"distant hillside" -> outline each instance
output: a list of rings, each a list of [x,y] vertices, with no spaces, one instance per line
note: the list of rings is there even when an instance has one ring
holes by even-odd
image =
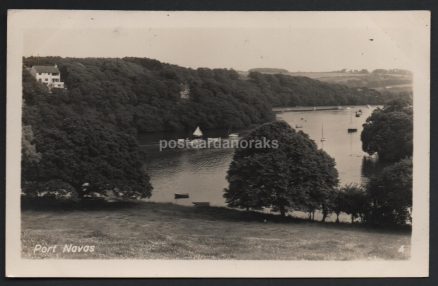
[[[264,95],[268,97],[269,102],[275,107],[284,106],[312,106],[351,105],[374,104],[381,104],[386,100],[378,91],[366,88],[351,88],[344,85],[329,83],[324,82],[306,77],[298,76],[292,76],[280,74],[263,74],[255,72],[248,73],[248,79],[256,84],[262,91]]]
[[[256,72],[268,74],[288,74],[289,72],[289,71],[285,69],[271,68],[253,68],[255,69],[250,69],[249,72]]]
[[[349,71],[345,70],[326,72],[290,72],[284,69],[266,68],[254,68],[256,69],[251,69],[247,72],[242,72],[240,73],[242,77],[247,77],[250,72],[257,72],[265,74],[281,74],[293,76],[302,76],[330,83],[342,84],[350,87],[357,88],[365,87],[375,89],[381,91],[412,92],[412,73],[406,70],[396,69],[391,70],[377,69],[370,72],[366,70],[361,70]]]

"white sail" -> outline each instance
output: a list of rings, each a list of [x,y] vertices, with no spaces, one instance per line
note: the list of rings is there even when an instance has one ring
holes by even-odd
[[[200,130],[199,125],[194,132],[193,134],[194,136],[198,136],[199,137],[203,135],[202,131]]]

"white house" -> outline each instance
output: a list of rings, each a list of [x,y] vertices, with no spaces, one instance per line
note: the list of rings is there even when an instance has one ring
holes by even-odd
[[[31,74],[36,78],[36,80],[47,85],[49,89],[54,88],[64,88],[64,82],[62,82],[60,76],[60,72],[56,64],[53,66],[33,66],[30,70]]]

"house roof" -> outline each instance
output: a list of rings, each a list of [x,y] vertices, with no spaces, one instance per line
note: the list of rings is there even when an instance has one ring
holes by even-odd
[[[33,69],[38,73],[59,73],[59,69],[55,66],[33,66],[32,69]]]

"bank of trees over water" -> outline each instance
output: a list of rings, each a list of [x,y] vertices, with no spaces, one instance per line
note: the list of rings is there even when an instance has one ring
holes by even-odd
[[[228,130],[238,129],[272,120],[274,118],[270,104],[257,87],[252,82],[240,80],[237,73],[233,70],[200,68],[195,70],[162,63],[155,60],[136,58],[113,59],[93,58],[80,59],[76,58],[24,58],[24,66],[57,64],[60,70],[62,79],[65,83],[67,90],[57,92],[54,96],[61,105],[72,109],[81,116],[108,123],[123,130],[142,133],[164,131],[193,131],[199,124],[202,130],[221,128]]]
[[[386,98],[375,90],[350,88],[342,85],[326,83],[304,77],[294,77],[278,74],[272,75],[252,72],[243,80],[235,70],[201,68],[193,69],[176,66],[145,58],[126,58],[120,59],[98,58],[24,57],[24,66],[29,67],[36,65],[58,65],[67,90],[55,93],[63,105],[67,105],[83,116],[104,121],[126,130],[144,132],[193,130],[198,124],[203,129],[237,129],[273,120],[272,106],[352,105],[357,104],[383,104]],[[187,94],[182,99],[182,92]]]
[[[323,82],[305,77],[290,76],[282,74],[263,74],[256,72],[251,72],[249,75],[250,80],[256,84],[262,92],[275,107],[282,106],[297,106],[352,105],[375,104],[384,104],[385,98],[377,91],[366,88],[351,88],[344,85]]]
[[[33,200],[37,198],[58,201],[77,201],[83,199],[96,199],[106,197],[110,197],[114,199],[134,199],[150,197],[152,189],[148,176],[143,172],[141,156],[136,138],[128,132],[124,132],[110,123],[101,119],[98,113],[85,113],[81,111],[81,104],[76,105],[68,103],[65,91],[55,91],[51,93],[43,86],[35,81],[28,72],[23,72],[23,121],[22,144],[22,171],[21,182],[23,198]]]
[[[376,152],[386,166],[383,171],[371,178],[367,184],[338,186],[338,176],[333,159],[321,149],[302,131],[296,131],[283,121],[279,121],[262,125],[249,134],[244,140],[278,140],[278,148],[253,149],[237,149],[227,175],[229,186],[225,191],[224,196],[229,206],[250,209],[259,209],[267,207],[279,211],[282,216],[289,211],[298,210],[308,212],[310,219],[314,219],[315,210],[321,211],[323,222],[329,214],[335,214],[338,220],[341,211],[351,215],[352,220],[371,224],[398,225],[406,224],[411,220],[412,196],[412,108],[407,102],[395,101],[380,109],[375,110],[365,124],[362,136],[364,150],[372,155]]]

